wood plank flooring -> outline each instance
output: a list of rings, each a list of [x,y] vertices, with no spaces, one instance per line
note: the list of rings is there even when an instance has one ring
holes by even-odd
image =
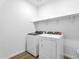
[[[9,59],[39,59],[32,56],[32,55],[26,52],[24,52],[22,53],[17,55]],[[65,59],[69,59],[71,58],[65,57],[63,58]]]

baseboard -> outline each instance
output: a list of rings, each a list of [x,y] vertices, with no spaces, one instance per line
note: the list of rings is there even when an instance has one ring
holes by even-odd
[[[67,54],[64,55],[72,59],[77,59],[77,57]]]
[[[2,58],[1,56],[0,59],[10,59],[10,58],[19,54],[25,51],[25,49],[20,51],[19,51],[10,55],[9,56],[4,58],[5,57]],[[66,54],[64,55],[73,59],[75,56],[71,56],[71,55]]]
[[[25,49],[20,51],[19,51],[10,55],[7,57],[6,58],[6,59],[10,59],[10,58],[19,54],[25,51]]]

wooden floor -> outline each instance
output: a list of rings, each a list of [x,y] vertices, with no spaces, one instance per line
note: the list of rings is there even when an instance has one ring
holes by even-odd
[[[32,56],[33,55],[26,53],[28,52],[24,52],[11,58],[8,59],[39,59]],[[69,59],[71,58],[65,57],[63,58],[65,59]]]

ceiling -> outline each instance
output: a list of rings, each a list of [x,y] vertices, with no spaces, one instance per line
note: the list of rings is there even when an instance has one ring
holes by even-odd
[[[38,7],[46,4],[50,2],[51,1],[53,0],[25,0],[32,4]]]

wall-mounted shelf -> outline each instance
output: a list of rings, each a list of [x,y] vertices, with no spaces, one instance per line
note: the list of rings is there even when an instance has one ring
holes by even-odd
[[[62,20],[67,20],[71,22],[74,22],[72,21],[77,20],[75,19],[79,17],[79,13],[75,13],[75,14],[66,15],[57,17],[45,19],[40,19],[29,21],[34,23],[38,22],[51,20],[58,22]]]

